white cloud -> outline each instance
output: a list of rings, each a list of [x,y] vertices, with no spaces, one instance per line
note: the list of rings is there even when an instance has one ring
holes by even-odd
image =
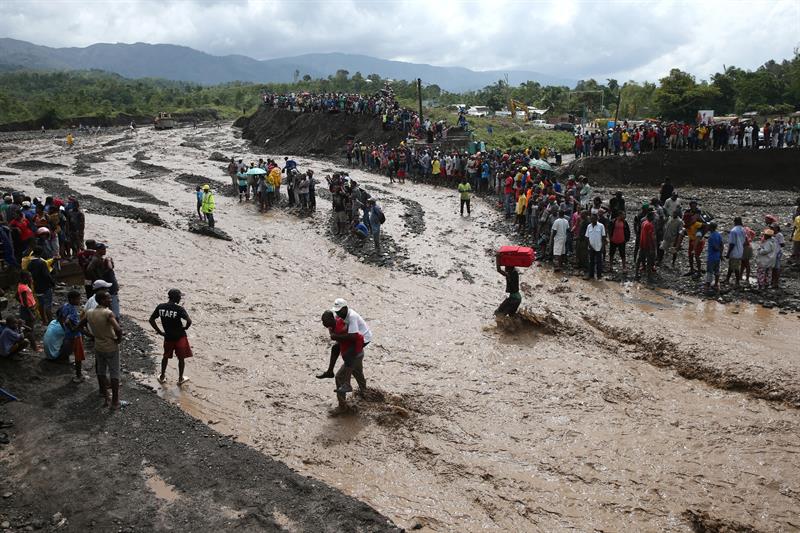
[[[621,0],[605,2],[581,0],[459,2],[454,0],[359,1],[355,0],[311,1],[116,0],[74,1],[4,0],[0,6],[0,35],[50,46],[85,46],[98,42],[143,42],[180,44],[218,55],[240,54],[262,59],[316,52],[336,51],[479,70],[523,68],[569,78],[657,80],[675,66],[705,79],[725,64],[754,69],[767,60],[789,58],[800,43],[800,0],[741,1],[668,1],[648,2]]]

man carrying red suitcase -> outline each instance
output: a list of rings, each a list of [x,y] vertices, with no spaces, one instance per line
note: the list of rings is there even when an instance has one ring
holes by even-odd
[[[503,272],[501,265],[501,257],[498,253],[496,260],[497,271],[506,278],[506,287],[505,291],[509,296],[502,302],[495,312],[495,316],[515,315],[521,303],[522,298],[519,289],[519,274],[514,266],[506,266]]]

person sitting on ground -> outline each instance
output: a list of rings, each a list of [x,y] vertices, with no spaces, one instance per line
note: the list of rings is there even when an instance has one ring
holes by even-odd
[[[29,341],[24,338],[24,332],[25,326],[21,326],[17,318],[10,316],[6,318],[5,327],[0,334],[0,356],[7,357],[15,355],[28,347]]]

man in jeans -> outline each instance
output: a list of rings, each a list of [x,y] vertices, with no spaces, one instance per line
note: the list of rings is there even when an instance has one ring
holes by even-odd
[[[586,279],[592,279],[596,274],[596,279],[600,280],[602,276],[603,251],[606,239],[606,231],[604,225],[598,223],[598,217],[596,213],[592,213],[590,217],[590,222],[586,229],[585,236],[587,238],[589,246],[589,268]]]

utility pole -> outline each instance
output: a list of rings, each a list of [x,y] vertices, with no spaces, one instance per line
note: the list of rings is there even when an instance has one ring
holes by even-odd
[[[619,89],[615,114],[615,118],[614,122],[615,126],[615,128],[618,122],[619,111],[621,103],[621,98],[622,90],[624,89],[625,85],[624,83],[623,86]]]
[[[418,98],[419,112],[419,120],[421,124],[423,120],[422,92],[421,79],[422,78],[418,78],[417,81]]]

